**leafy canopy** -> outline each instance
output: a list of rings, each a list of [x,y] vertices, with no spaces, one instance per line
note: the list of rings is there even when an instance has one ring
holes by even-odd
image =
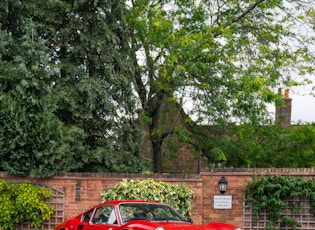
[[[78,171],[141,171],[144,166],[139,158],[139,150],[142,133],[135,121],[135,110],[130,77],[130,63],[122,61],[127,59],[126,43],[124,39],[125,23],[122,15],[124,6],[121,1],[76,1],[72,3],[68,1],[38,1],[32,0],[25,2],[14,0],[0,2],[0,127],[0,156],[1,160],[0,169],[13,174],[46,177],[54,175],[59,172]],[[107,163],[109,157],[111,164]]]
[[[270,119],[266,104],[276,102],[279,98],[276,92],[278,87],[288,88],[310,83],[310,76],[314,71],[314,15],[312,11],[315,3],[311,0],[304,1],[294,0],[289,1],[245,0],[222,0],[214,1],[202,0],[198,1],[188,0],[171,1],[139,0],[134,0],[127,4],[128,9],[127,20],[131,33],[130,44],[132,51],[129,57],[133,60],[137,94],[142,108],[142,117],[149,127],[149,135],[152,145],[152,153],[154,165],[154,171],[159,172],[163,171],[161,159],[163,143],[171,136],[189,130],[181,140],[194,146],[198,152],[203,149],[198,149],[200,136],[196,128],[187,117],[187,113],[197,124],[211,125],[209,128],[226,127],[232,124],[244,124],[259,125],[269,123]],[[167,119],[170,115],[170,111],[176,111],[171,119]],[[216,136],[215,129],[208,138]],[[214,154],[218,153],[213,149]]]
[[[216,1],[170,0],[142,0],[46,1],[30,0],[26,2],[15,0],[5,0],[0,3],[0,127],[0,153],[1,161],[0,168],[14,174],[44,177],[68,171],[137,172],[147,169],[140,151],[144,135],[141,130],[145,124],[151,146],[149,150],[155,172],[163,172],[162,155],[163,146],[170,146],[176,151],[172,144],[163,145],[167,139],[192,145],[196,152],[216,161],[229,158],[226,154],[216,147],[206,152],[214,139],[222,134],[215,129],[235,124],[262,125],[270,120],[266,105],[280,99],[274,90],[279,87],[287,88],[310,83],[310,76],[314,71],[314,2],[310,0],[271,1],[265,0],[220,0]],[[196,124],[211,125],[210,135],[198,131]],[[206,134],[209,141],[204,142]]]
[[[292,168],[305,168],[314,167],[315,163],[314,148],[315,150],[315,128],[314,124],[309,124],[305,125],[295,125],[285,128],[278,125],[262,126],[255,127],[250,125],[243,125],[231,126],[225,130],[225,133],[214,138],[210,142],[206,137],[199,140],[201,141],[199,142],[208,143],[203,151],[206,152],[207,156],[212,162],[211,166],[223,165],[226,167],[246,167],[259,168],[263,167]],[[211,154],[215,148],[217,152],[216,154]],[[226,159],[220,157],[219,153],[225,156]],[[217,165],[213,164],[218,161]]]

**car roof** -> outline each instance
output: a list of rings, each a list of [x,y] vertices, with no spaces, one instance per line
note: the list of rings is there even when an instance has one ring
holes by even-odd
[[[115,206],[126,203],[139,203],[156,204],[164,204],[159,202],[154,201],[138,200],[112,200],[110,201],[103,201],[103,202],[93,206],[89,208],[89,209],[82,213],[77,216],[78,217],[96,208],[103,207],[101,206],[108,205],[113,205]]]
[[[138,200],[113,200],[111,201],[105,201],[98,205],[96,206],[101,206],[105,204],[120,205],[118,204],[129,203],[145,203],[158,204],[162,204],[159,202],[154,201]]]

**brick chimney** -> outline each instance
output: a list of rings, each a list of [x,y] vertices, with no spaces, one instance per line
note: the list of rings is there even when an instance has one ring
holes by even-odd
[[[292,102],[292,98],[289,98],[289,90],[285,90],[284,95],[284,106],[282,105],[280,106],[276,105],[275,122],[279,124],[283,127],[289,127],[291,124],[291,118]],[[278,90],[278,94],[282,96],[282,90],[280,87]]]

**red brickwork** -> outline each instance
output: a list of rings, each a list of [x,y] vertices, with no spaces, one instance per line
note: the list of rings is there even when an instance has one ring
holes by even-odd
[[[297,176],[308,178],[313,178],[315,175],[315,169],[205,169],[199,174],[190,174],[186,175],[180,174],[162,174],[158,175],[130,174],[109,174],[87,173],[68,173],[45,179],[37,179],[25,177],[16,177],[7,175],[6,173],[0,172],[0,179],[5,179],[11,182],[29,182],[43,184],[65,192],[65,220],[80,213],[93,205],[100,203],[101,196],[101,192],[106,189],[111,188],[123,179],[146,179],[151,178],[160,181],[164,181],[177,184],[184,183],[192,189],[195,194],[195,198],[192,204],[193,209],[193,213],[192,217],[195,223],[203,223],[211,221],[219,221],[231,223],[242,227],[243,223],[243,192],[246,187],[246,182],[250,181],[253,175],[262,175],[273,174]],[[228,182],[227,192],[224,194],[232,196],[232,209],[213,209],[213,199],[214,195],[220,195],[218,188],[218,182],[223,175]]]

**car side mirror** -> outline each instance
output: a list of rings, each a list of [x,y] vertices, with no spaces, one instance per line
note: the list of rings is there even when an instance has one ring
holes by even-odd
[[[187,222],[192,223],[193,223],[193,221],[190,217],[189,219],[188,217]]]

